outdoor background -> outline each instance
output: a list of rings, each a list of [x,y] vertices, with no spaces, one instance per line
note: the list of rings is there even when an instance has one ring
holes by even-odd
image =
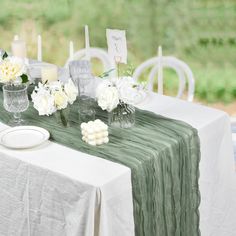
[[[36,59],[36,49],[37,35],[41,33],[43,40],[43,60],[63,66],[68,57],[68,49],[69,41],[73,39],[76,50],[84,47],[84,25],[89,24],[91,46],[106,48],[105,28],[111,28],[126,29],[129,55],[129,65],[135,67],[145,60],[157,54],[158,45],[162,45],[164,55],[173,55],[188,63],[193,72],[196,80],[196,91],[195,95],[196,101],[224,109],[231,114],[236,113],[236,0],[95,0],[0,0],[0,48],[10,51],[10,43],[16,33],[28,43],[28,56]],[[164,75],[165,83],[165,89],[168,94],[175,94],[177,83],[176,75],[167,70]]]

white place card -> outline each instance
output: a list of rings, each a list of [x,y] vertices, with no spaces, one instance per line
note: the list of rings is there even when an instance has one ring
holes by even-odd
[[[115,60],[116,63],[122,63],[127,64],[127,51],[126,34],[125,30],[110,29],[106,29],[106,33],[108,49],[108,53],[111,58]]]

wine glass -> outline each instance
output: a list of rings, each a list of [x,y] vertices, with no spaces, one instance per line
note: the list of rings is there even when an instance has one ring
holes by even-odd
[[[91,70],[89,61],[83,60],[75,60],[77,61],[72,61],[69,63],[69,67],[70,75],[74,83],[78,86],[80,98],[83,98],[84,96],[88,96],[90,91],[86,91],[86,86],[89,85],[93,77],[91,73]]]
[[[26,111],[29,105],[29,103],[27,91],[27,86],[22,84],[23,85],[4,85],[3,88],[3,94],[4,102],[3,100],[4,107],[8,112],[13,113],[13,119],[9,121],[8,125],[13,126],[17,126],[24,125],[25,121],[21,118],[21,112],[22,112]]]

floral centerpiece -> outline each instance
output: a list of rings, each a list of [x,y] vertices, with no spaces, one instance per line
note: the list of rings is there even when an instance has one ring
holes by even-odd
[[[6,84],[17,85],[28,82],[28,77],[26,73],[27,73],[27,68],[22,58],[14,57],[10,56],[10,58],[6,52],[5,52],[0,60],[0,83]]]
[[[34,108],[39,112],[39,115],[44,115],[49,116],[55,113],[55,114],[59,114],[59,117],[61,122],[65,127],[69,125],[68,120],[68,109],[69,105],[72,105],[76,99],[78,94],[78,90],[76,86],[74,84],[70,78],[67,83],[63,83],[59,81],[56,81],[44,84],[40,83],[38,85],[33,92],[31,96],[32,98]],[[59,111],[58,113],[56,112]]]
[[[102,109],[108,111],[108,123],[112,126],[124,128],[128,128],[133,126],[135,122],[135,108],[133,105],[135,104],[135,100],[139,87],[132,77],[126,76],[127,77],[115,78],[108,80],[106,80],[100,83],[96,91],[96,96],[98,104]]]
[[[12,119],[7,123],[12,126],[16,126],[21,125],[25,123],[21,116],[21,112],[27,110],[29,104],[27,91],[28,87],[27,81],[28,83],[27,68],[24,59],[10,56],[5,52],[0,59],[0,85],[3,92],[4,108],[9,112],[14,114]]]

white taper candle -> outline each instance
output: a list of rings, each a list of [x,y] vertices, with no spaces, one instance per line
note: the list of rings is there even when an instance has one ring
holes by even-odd
[[[16,40],[14,41],[19,40],[19,36],[18,35],[14,35],[14,40]]]
[[[86,60],[90,61],[90,47],[89,36],[89,32],[88,25],[85,25],[85,56]]]
[[[71,62],[73,60],[74,52],[74,46],[73,41],[70,41],[69,46],[69,58]]]
[[[41,63],[42,59],[42,40],[41,35],[38,35],[37,44],[37,57],[38,61],[40,61]]]
[[[158,48],[158,60],[159,58],[158,63],[158,92],[159,94],[163,94],[163,74],[162,59],[162,48],[160,45]]]

